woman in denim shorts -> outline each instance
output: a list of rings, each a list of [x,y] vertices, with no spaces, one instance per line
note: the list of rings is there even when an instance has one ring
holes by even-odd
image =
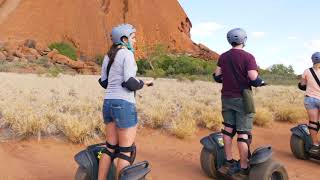
[[[134,143],[136,135],[138,121],[135,103],[135,91],[143,88],[144,85],[152,85],[152,82],[145,83],[141,80],[136,79],[137,66],[135,60],[133,46],[135,42],[135,28],[129,24],[122,24],[112,28],[111,37],[113,44],[104,59],[102,66],[101,77],[99,80],[100,85],[106,89],[106,94],[104,98],[103,109],[103,117],[105,125],[106,141],[106,150],[102,152],[102,155],[99,162],[99,169],[98,180],[105,180],[110,166],[114,159],[118,157],[117,168],[117,175],[125,167],[133,163],[135,157],[136,149]]]
[[[312,56],[313,67],[305,70],[302,76],[301,80],[299,84],[299,88],[306,91],[304,100],[304,104],[308,114],[309,118],[309,125],[308,125],[310,133],[312,138],[313,144],[312,148],[310,149],[310,153],[316,154],[320,154],[320,148],[317,136],[320,126],[319,122],[320,118],[320,87],[316,80],[312,74],[314,71],[314,73],[318,78],[319,80],[320,76],[320,52],[315,52]]]

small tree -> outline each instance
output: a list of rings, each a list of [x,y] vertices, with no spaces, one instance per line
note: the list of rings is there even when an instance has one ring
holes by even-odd
[[[272,65],[270,69],[270,72],[274,74],[283,75],[295,76],[295,74],[292,66],[290,64],[288,67],[282,64],[274,64],[276,65]]]
[[[160,44],[154,44],[156,45],[146,46],[144,47],[143,50],[145,53],[147,57],[146,60],[149,64],[152,70],[154,71],[155,67],[154,69],[154,63],[158,57],[162,56],[167,54],[167,50],[165,46],[166,45]]]

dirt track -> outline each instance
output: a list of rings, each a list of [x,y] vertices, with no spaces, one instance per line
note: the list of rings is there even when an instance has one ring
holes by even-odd
[[[79,145],[73,145],[54,139],[38,141],[33,140],[18,142],[12,142],[0,143],[0,179],[72,179],[76,169],[76,165],[73,159],[73,155],[85,146]],[[202,147],[199,142],[200,138],[211,132],[205,130],[199,131],[194,139],[186,140],[180,140],[157,131],[144,129],[140,131],[137,139],[138,153],[138,157],[137,161],[144,160],[149,160],[152,166],[152,172],[150,176],[152,180],[173,179],[208,179],[201,170],[199,162],[199,153]],[[275,123],[272,128],[261,128],[255,127],[253,143],[253,147],[269,144],[273,145],[274,154],[274,158],[285,164],[291,180],[303,179],[306,180],[314,180],[319,179],[320,173],[320,163],[316,162],[298,160],[294,158],[290,151],[289,141],[290,137],[290,128],[294,125]]]

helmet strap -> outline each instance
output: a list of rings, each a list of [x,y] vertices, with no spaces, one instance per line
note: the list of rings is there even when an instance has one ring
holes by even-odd
[[[126,47],[126,48],[134,53],[135,51],[135,50],[130,41],[128,43],[122,42],[120,44]]]

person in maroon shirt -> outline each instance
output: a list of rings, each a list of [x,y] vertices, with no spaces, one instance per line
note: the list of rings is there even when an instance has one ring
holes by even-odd
[[[222,112],[224,129],[222,129],[224,145],[227,160],[225,165],[228,169],[228,174],[231,175],[238,173],[242,175],[248,175],[249,171],[248,164],[248,156],[250,153],[249,146],[252,138],[251,133],[254,115],[254,113],[247,113],[245,110],[243,101],[242,92],[245,89],[251,89],[251,85],[256,87],[265,85],[264,81],[258,76],[258,68],[254,56],[243,50],[247,37],[246,32],[240,28],[236,28],[229,31],[227,35],[228,42],[232,45],[232,49],[222,54],[219,58],[215,72],[213,75],[215,81],[222,84],[221,96],[222,106]],[[232,152],[232,138],[237,133],[238,135],[237,141],[240,157],[240,168],[237,164],[237,161],[233,159]]]

